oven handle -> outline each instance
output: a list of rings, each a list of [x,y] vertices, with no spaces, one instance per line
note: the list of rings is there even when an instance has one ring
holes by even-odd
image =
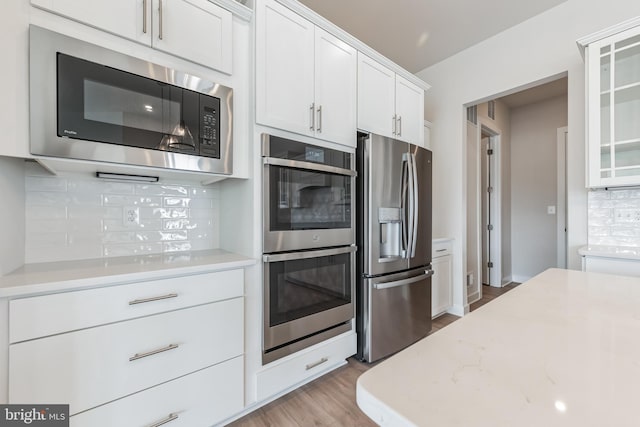
[[[270,165],[287,167],[301,169],[330,173],[355,177],[358,173],[353,170],[324,165],[308,162],[293,160],[270,157],[263,157],[263,165]]]
[[[344,247],[332,249],[299,252],[282,254],[267,254],[263,255],[263,261],[268,263],[314,258],[329,256],[353,252],[355,252],[357,248],[356,246],[347,246],[349,247]]]

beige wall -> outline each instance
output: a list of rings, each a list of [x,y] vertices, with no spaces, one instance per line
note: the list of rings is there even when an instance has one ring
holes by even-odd
[[[567,125],[567,96],[560,96],[537,103],[511,109],[512,215],[512,242],[513,272],[515,281],[524,281],[549,268],[557,266],[557,215],[547,214],[547,206],[557,206],[557,129]]]
[[[463,51],[418,73],[419,77],[432,85],[425,98],[425,114],[434,122],[433,137],[434,152],[439,152],[440,162],[434,164],[434,180],[444,185],[434,188],[434,206],[442,206],[433,217],[434,234],[454,237],[454,252],[461,255],[466,245],[466,173],[464,166],[466,159],[466,118],[465,107],[530,87],[568,74],[568,264],[570,268],[580,269],[580,258],[576,250],[587,242],[587,192],[585,188],[585,94],[584,61],[575,43],[576,39],[608,27],[640,14],[640,3],[636,0],[568,0],[562,4]],[[464,297],[464,262],[466,255],[453,260],[454,304],[461,304]]]

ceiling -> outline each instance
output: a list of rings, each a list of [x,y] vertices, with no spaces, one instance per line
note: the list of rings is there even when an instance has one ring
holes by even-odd
[[[298,0],[302,3],[412,73],[417,73],[425,68],[559,4],[567,0],[393,0]]]
[[[568,81],[567,77],[565,77],[540,85],[509,95],[499,98],[503,102],[510,108],[514,108],[531,104],[555,97],[568,94]]]

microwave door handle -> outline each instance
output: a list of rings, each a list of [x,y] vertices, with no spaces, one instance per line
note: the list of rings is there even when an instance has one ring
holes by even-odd
[[[419,185],[418,180],[416,156],[412,153],[410,157],[413,167],[412,166],[413,174],[413,192],[412,196],[413,212],[413,233],[411,249],[411,258],[415,257],[418,233],[419,204]]]

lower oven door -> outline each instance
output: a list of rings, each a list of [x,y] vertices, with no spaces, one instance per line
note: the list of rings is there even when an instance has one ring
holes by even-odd
[[[354,316],[355,246],[282,254],[264,255],[264,351],[266,352],[322,332],[351,320]]]

